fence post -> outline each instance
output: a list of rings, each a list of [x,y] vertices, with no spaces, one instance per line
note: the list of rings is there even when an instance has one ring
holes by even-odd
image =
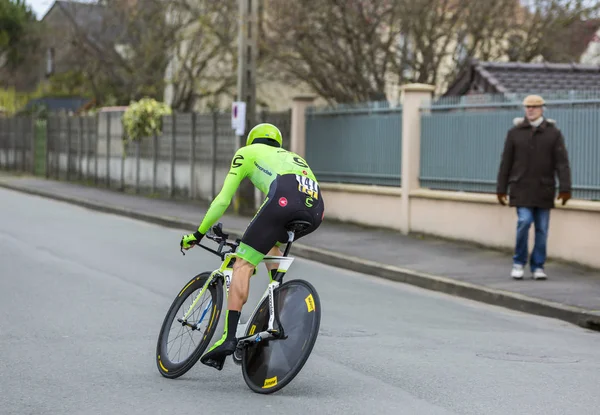
[[[12,155],[12,151],[14,146],[13,141],[13,136],[12,132],[14,127],[14,117],[12,117],[8,119],[7,132],[7,141],[8,145],[7,152],[7,162],[8,170],[13,170]]]
[[[216,170],[217,160],[218,126],[218,114],[217,110],[212,112],[213,118],[212,139],[212,176],[211,193],[211,197],[213,201],[216,196]]]
[[[401,230],[403,234],[409,234],[411,226],[410,201],[410,193],[419,187],[420,159],[421,121],[420,108],[422,103],[431,98],[435,88],[434,86],[425,84],[407,84],[402,87],[402,147],[401,170],[401,208],[400,212],[401,222]]]
[[[56,179],[60,180],[60,160],[62,145],[62,115],[58,115],[57,120],[57,133],[56,144],[53,158],[54,160],[54,167]]]
[[[6,121],[5,137],[6,149],[6,158],[5,156],[6,164],[6,170],[11,170],[11,165],[10,152],[12,147],[11,130],[12,118],[7,118]]]
[[[0,168],[4,169],[4,163],[5,145],[5,141],[4,128],[5,124],[4,121],[5,119],[0,117]]]
[[[10,170],[9,152],[10,148],[10,118],[5,118],[3,124],[3,136],[4,158],[4,164],[3,166],[6,171]]]
[[[10,145],[9,140],[10,142],[9,131],[9,124],[10,120],[11,119],[7,118],[2,121],[3,126],[2,131],[3,129],[3,138],[2,140],[4,152],[4,160],[3,167],[5,170],[9,170],[9,149]]]
[[[50,144],[50,124],[51,116],[49,115],[46,120],[45,130],[45,149],[46,147],[45,156],[45,177],[48,178],[50,177],[50,149],[51,145]]]
[[[27,129],[26,128],[27,124],[26,121],[27,121],[26,117],[21,117],[21,130],[22,130],[20,135],[21,149],[22,149],[21,154],[21,171],[26,172],[27,170],[26,160],[27,140],[28,135],[26,133]]]
[[[78,147],[77,151],[78,157],[77,170],[78,170],[77,174],[78,180],[80,180],[81,182],[83,171],[82,173],[83,167],[83,162],[82,158],[83,150],[82,152],[83,140],[83,125],[82,118],[81,116],[77,116],[78,124]]]
[[[89,132],[90,117],[86,116],[85,118],[82,118],[82,131],[85,127],[85,150],[86,148],[85,155],[86,164],[85,175],[85,180],[88,181],[90,174],[90,158],[91,152],[90,131]]]
[[[31,119],[31,133],[30,140],[31,138],[30,157],[30,170],[33,175],[37,174],[36,173],[36,157],[37,151],[36,146],[37,124],[36,116],[32,114]]]
[[[128,150],[126,145],[124,141],[121,138],[122,148],[121,157],[120,178],[120,189],[121,191],[125,191],[125,164],[126,158],[128,155]]]
[[[176,114],[174,111],[172,114],[172,129],[171,140],[170,163],[170,180],[169,193],[169,197],[173,197],[174,193],[175,177],[175,161],[176,139]]]
[[[190,153],[190,185],[189,198],[194,199],[196,194],[195,190],[196,186],[195,173],[195,165],[196,159],[195,155],[196,141],[196,112],[192,112],[191,117],[191,130]]]
[[[140,189],[139,190],[140,184],[140,140],[136,140],[135,142],[136,160],[136,188],[134,192],[139,193]]]
[[[19,157],[19,123],[20,117],[15,117],[14,121],[13,136],[14,147],[13,156],[13,160],[14,170],[18,171],[19,169],[19,161],[18,163]]]
[[[4,164],[3,162],[5,148],[4,150],[4,118],[0,117],[0,168],[4,170]]]
[[[72,138],[71,133],[71,124],[72,118],[71,116],[67,114],[67,161],[66,180],[69,181],[70,179],[72,156],[71,139]]]
[[[97,185],[98,183],[98,163],[99,141],[99,134],[100,116],[97,112],[94,117],[94,135],[95,139],[94,160],[94,184]]]
[[[4,158],[4,162],[3,167],[6,171],[10,170],[9,165],[10,165],[9,160],[10,138],[10,118],[3,119],[3,138]]]
[[[18,117],[14,117],[13,122],[13,170],[17,170],[18,172],[18,161],[17,163],[18,157],[18,138],[17,140],[18,134]]]
[[[20,133],[20,124],[19,126],[20,117],[16,116],[18,117],[15,117],[14,140],[15,145],[14,148],[14,170],[19,171],[20,148],[20,139],[19,141]]]
[[[112,134],[111,129],[111,116],[110,112],[106,112],[107,120],[107,132],[106,136],[107,136],[106,159],[106,176],[105,181],[107,188],[110,188],[110,164],[111,154],[110,150],[111,146],[111,138]]]
[[[9,154],[8,161],[10,171],[15,169],[14,163],[15,138],[14,140],[15,120],[12,116],[9,122]]]
[[[4,132],[5,128],[5,120],[4,118],[0,118],[0,168],[4,169],[5,165],[4,164],[5,157],[4,155],[6,150],[5,147],[5,136]]]
[[[16,170],[16,150],[15,131],[16,117],[12,117],[11,119],[10,138],[10,162],[11,170]]]
[[[23,144],[22,121],[22,117],[17,117],[16,121],[15,138],[16,145],[15,150],[15,166],[17,171],[23,171],[23,163],[22,150]]]
[[[306,149],[306,108],[312,104],[315,98],[312,96],[298,96],[293,98],[292,106],[291,125],[290,150],[302,157],[305,157]]]
[[[152,185],[152,194],[156,193],[157,183],[157,175],[158,153],[158,137],[156,133],[154,133],[153,138],[153,164]]]

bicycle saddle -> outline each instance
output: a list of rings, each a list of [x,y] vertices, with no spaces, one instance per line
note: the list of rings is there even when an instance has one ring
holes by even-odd
[[[286,224],[286,230],[296,232],[302,231],[312,226],[312,223],[304,220],[292,220]]]

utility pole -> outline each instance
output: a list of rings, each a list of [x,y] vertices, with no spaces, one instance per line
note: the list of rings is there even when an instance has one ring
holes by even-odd
[[[240,147],[244,146],[247,135],[250,130],[256,123],[256,72],[258,25],[259,4],[260,0],[238,0],[240,17],[239,24],[238,69],[238,101],[242,101],[246,103],[246,110],[245,131],[244,135],[238,137]],[[245,179],[241,184],[238,193],[237,202],[235,205],[236,213],[253,213],[255,210],[255,194],[253,185],[249,180]]]

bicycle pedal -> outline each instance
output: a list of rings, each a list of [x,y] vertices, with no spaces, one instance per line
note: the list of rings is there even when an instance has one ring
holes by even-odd
[[[205,360],[200,362],[210,367],[212,367],[220,371],[222,370],[225,362],[225,359],[221,360],[209,359]]]
[[[232,355],[232,359],[235,364],[237,365],[241,365],[242,363],[242,349],[238,348],[239,349],[236,349]]]

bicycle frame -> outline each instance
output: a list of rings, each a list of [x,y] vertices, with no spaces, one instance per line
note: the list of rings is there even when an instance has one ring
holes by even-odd
[[[262,340],[266,340],[280,336],[284,336],[283,331],[279,332],[273,328],[276,320],[281,329],[281,325],[278,318],[278,313],[274,303],[274,290],[282,283],[283,277],[288,270],[295,258],[287,256],[292,243],[294,239],[294,232],[288,231],[289,240],[283,256],[265,256],[261,262],[255,268],[252,275],[256,274],[256,269],[261,263],[270,264],[279,263],[275,276],[270,276],[270,282],[264,292],[260,299],[257,303],[248,320],[251,321],[259,309],[261,303],[268,295],[269,299],[269,310],[270,316],[267,330],[259,333],[254,333],[256,326],[252,326],[249,331],[247,329],[247,324],[243,325],[239,324],[237,329],[236,336],[238,339],[238,346],[253,342],[258,342]],[[222,254],[223,261],[220,267],[213,271],[203,287],[192,303],[183,317],[183,321],[187,322],[189,316],[195,308],[200,299],[211,284],[217,284],[221,278],[225,286],[227,300],[228,299],[230,286],[233,274],[233,265],[238,255],[234,252]],[[202,312],[200,320],[195,324],[196,328],[202,321],[212,305],[212,301],[210,301]],[[220,254],[220,251],[214,251],[209,248],[202,246],[206,249],[216,254]],[[249,335],[244,335],[247,331]]]
[[[266,331],[255,334],[256,327],[254,325],[247,331],[247,323],[243,325],[238,325],[238,330],[236,336],[239,341],[247,342],[258,341],[271,338],[274,331],[274,322],[276,321],[281,328],[278,318],[278,313],[274,303],[274,290],[282,283],[283,277],[293,262],[295,258],[286,256],[265,256],[262,262],[268,264],[278,263],[279,265],[275,277],[270,277],[270,282],[261,297],[258,301],[247,322],[251,322],[255,315],[259,310],[260,305],[267,296],[269,297],[269,314],[270,314],[268,327]],[[244,334],[248,332],[247,336]]]

